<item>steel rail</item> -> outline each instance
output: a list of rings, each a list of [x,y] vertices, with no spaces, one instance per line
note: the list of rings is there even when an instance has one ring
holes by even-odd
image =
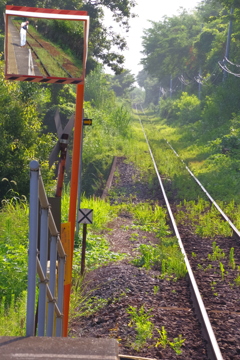
[[[201,183],[188,167],[171,145],[166,139],[165,140],[169,146],[184,165],[187,170],[189,173],[197,183],[209,199],[213,205],[214,205],[226,222],[228,222],[234,233],[236,235],[240,238],[240,232],[231,221],[228,217],[219,206],[216,202],[207,191]]]
[[[203,335],[207,341],[208,351],[208,355],[209,359],[214,360],[223,360],[223,358],[219,347],[211,324],[200,293],[192,270],[180,236],[173,214],[167,197],[165,191],[162,180],[158,171],[156,163],[145,131],[141,120],[138,115],[139,120],[149,151],[154,167],[156,174],[158,178],[161,189],[172,225],[185,261],[191,286],[193,300],[196,310],[197,314],[202,326]]]

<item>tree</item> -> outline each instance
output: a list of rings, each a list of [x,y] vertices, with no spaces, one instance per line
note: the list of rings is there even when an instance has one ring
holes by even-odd
[[[0,118],[0,131],[1,135],[0,142],[0,201],[2,198],[12,196],[9,185],[13,185],[14,192],[23,195],[28,195],[29,191],[29,162],[33,159],[39,160],[44,173],[48,172],[47,178],[50,179],[52,174],[48,170],[48,158],[51,148],[54,144],[54,137],[50,134],[42,135],[41,119],[38,115],[37,108],[41,103],[41,97],[43,96],[44,88],[40,88],[38,84],[24,84],[25,86],[18,82],[13,82],[0,80],[0,105],[1,109]],[[35,89],[36,93],[32,92],[32,97],[27,95],[28,85]],[[3,78],[3,74],[1,70],[1,77]],[[38,104],[36,98],[40,99]],[[4,65],[1,63],[1,69]]]
[[[172,75],[172,77],[183,74],[184,72],[195,73],[195,64],[193,60],[194,55],[192,52],[192,39],[199,33],[201,28],[199,20],[196,14],[188,14],[185,10],[178,16],[174,16],[170,18],[166,17],[162,22],[151,22],[152,27],[144,31],[143,42],[143,53],[144,57],[141,61],[146,71],[153,76],[160,79],[164,76],[168,75],[168,76]]]
[[[135,78],[133,74],[132,74],[130,70],[123,70],[121,74],[113,76],[109,76],[111,87],[114,91],[117,96],[121,96],[125,95],[130,92],[134,89]]]

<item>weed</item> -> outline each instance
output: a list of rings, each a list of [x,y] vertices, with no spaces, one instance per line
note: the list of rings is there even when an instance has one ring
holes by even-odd
[[[229,255],[229,266],[231,266],[233,270],[236,268],[235,258],[234,257],[234,250],[233,246],[230,250]]]
[[[139,237],[139,234],[137,233],[132,233],[130,239],[128,240],[133,241],[137,241]]]
[[[234,283],[235,282],[237,286],[240,286],[240,275],[239,275],[234,279]]]
[[[149,269],[155,265],[158,265],[160,268],[160,255],[159,248],[156,247],[156,246],[141,244],[139,248],[139,251],[141,254],[142,255],[140,259],[134,259],[133,262],[136,266],[142,266],[146,268],[147,269]]]
[[[219,260],[225,257],[225,254],[222,249],[219,248],[219,246],[217,246],[215,240],[212,244],[213,251],[212,254],[208,254],[208,259],[213,261],[218,260]]]
[[[150,320],[151,317],[150,312],[151,314],[151,309],[145,312],[143,305],[138,311],[137,308],[133,306],[129,306],[128,310],[127,308],[127,313],[131,316],[131,320],[130,321],[129,326],[134,326],[136,330],[136,337],[135,341],[132,345],[132,346],[135,350],[139,350],[142,346],[144,346],[147,340],[152,338],[153,334],[154,325],[153,324]]]
[[[105,238],[101,236],[96,235],[89,231],[87,239],[86,252],[86,269],[89,271],[97,268],[103,265],[105,265],[111,262],[121,260],[125,258],[127,254],[113,252],[109,250],[109,244]],[[81,245],[81,240],[78,240],[78,246],[74,249],[73,270],[73,277],[78,278],[80,271],[80,266],[81,250],[82,252]]]
[[[16,302],[16,296],[12,296],[10,303],[8,299],[2,298],[2,301],[0,303],[0,336],[25,336],[26,328],[26,307],[27,293],[24,291],[18,298]]]
[[[183,256],[177,244],[177,240],[174,236],[173,238],[161,238],[161,245],[140,245],[139,250],[141,257],[133,260],[133,263],[137,266],[142,266],[148,269],[153,268],[160,268],[163,276],[175,274],[177,278],[183,277],[186,275],[187,271],[183,257]]]
[[[156,295],[158,293],[160,288],[158,287],[160,286],[155,286],[153,287],[154,295]]]
[[[160,330],[156,328],[157,332],[158,330],[159,336],[159,340],[158,338],[156,345],[155,343],[155,347],[161,346],[162,347],[165,349],[168,344],[168,339],[167,332],[164,326],[162,326],[161,330]]]
[[[91,289],[90,291],[86,291],[86,285],[84,288],[83,284],[83,280],[82,278],[78,278],[77,282],[76,280],[73,287],[72,285],[71,299],[70,304],[71,304],[70,313],[70,319],[74,319],[80,317],[85,317],[89,316],[93,314],[97,311],[105,306],[108,302],[108,300],[106,299],[101,298],[92,296],[93,292],[97,289]]]
[[[196,253],[192,252],[192,254],[191,254],[193,258],[196,258],[197,257]]]
[[[212,264],[210,264],[205,268],[204,272],[205,271],[209,269],[212,269]]]
[[[176,338],[174,338],[172,342],[168,338],[167,332],[164,326],[162,326],[161,330],[160,330],[156,328],[159,334],[159,339],[157,339],[157,341],[155,345],[155,347],[161,346],[162,347],[165,349],[167,346],[168,345],[175,351],[177,355],[180,355],[182,352],[181,348],[186,339],[183,339],[181,334]]]
[[[215,289],[215,285],[218,283],[215,281],[213,281],[210,283],[212,291],[216,290]]]
[[[221,261],[219,264],[221,275],[223,281],[224,279],[224,275],[225,271],[224,266]]]
[[[181,334],[176,338],[174,338],[172,342],[170,340],[169,343],[170,347],[176,352],[176,354],[180,355],[182,352],[181,348],[186,339],[183,339]]]

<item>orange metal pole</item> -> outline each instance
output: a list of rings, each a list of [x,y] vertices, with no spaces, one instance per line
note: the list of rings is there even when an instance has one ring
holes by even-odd
[[[71,183],[70,194],[69,217],[69,221],[71,224],[71,263],[73,258],[74,240],[75,229],[76,215],[76,208],[78,193],[79,172],[81,151],[81,143],[83,128],[83,111],[84,89],[84,84],[79,84],[81,85],[77,85],[76,108],[75,121],[74,130],[73,149],[72,162]],[[68,332],[69,305],[70,299],[71,284],[69,284],[64,286],[64,303],[63,336],[67,337]]]

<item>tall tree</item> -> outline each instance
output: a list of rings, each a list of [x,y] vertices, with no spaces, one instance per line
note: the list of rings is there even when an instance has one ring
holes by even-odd
[[[170,18],[166,17],[162,22],[151,22],[152,27],[144,31],[143,42],[143,53],[144,57],[141,61],[146,71],[153,76],[161,79],[162,77],[167,75],[172,77],[183,74],[184,72],[195,73],[195,64],[193,60],[194,55],[192,49],[192,40],[200,31],[200,23],[196,14],[188,14],[185,10],[178,16],[174,16]]]
[[[125,95],[133,90],[134,88],[135,77],[134,76],[131,72],[130,70],[123,70],[121,74],[113,76],[109,76],[111,87],[114,91],[117,96],[121,96]]]

